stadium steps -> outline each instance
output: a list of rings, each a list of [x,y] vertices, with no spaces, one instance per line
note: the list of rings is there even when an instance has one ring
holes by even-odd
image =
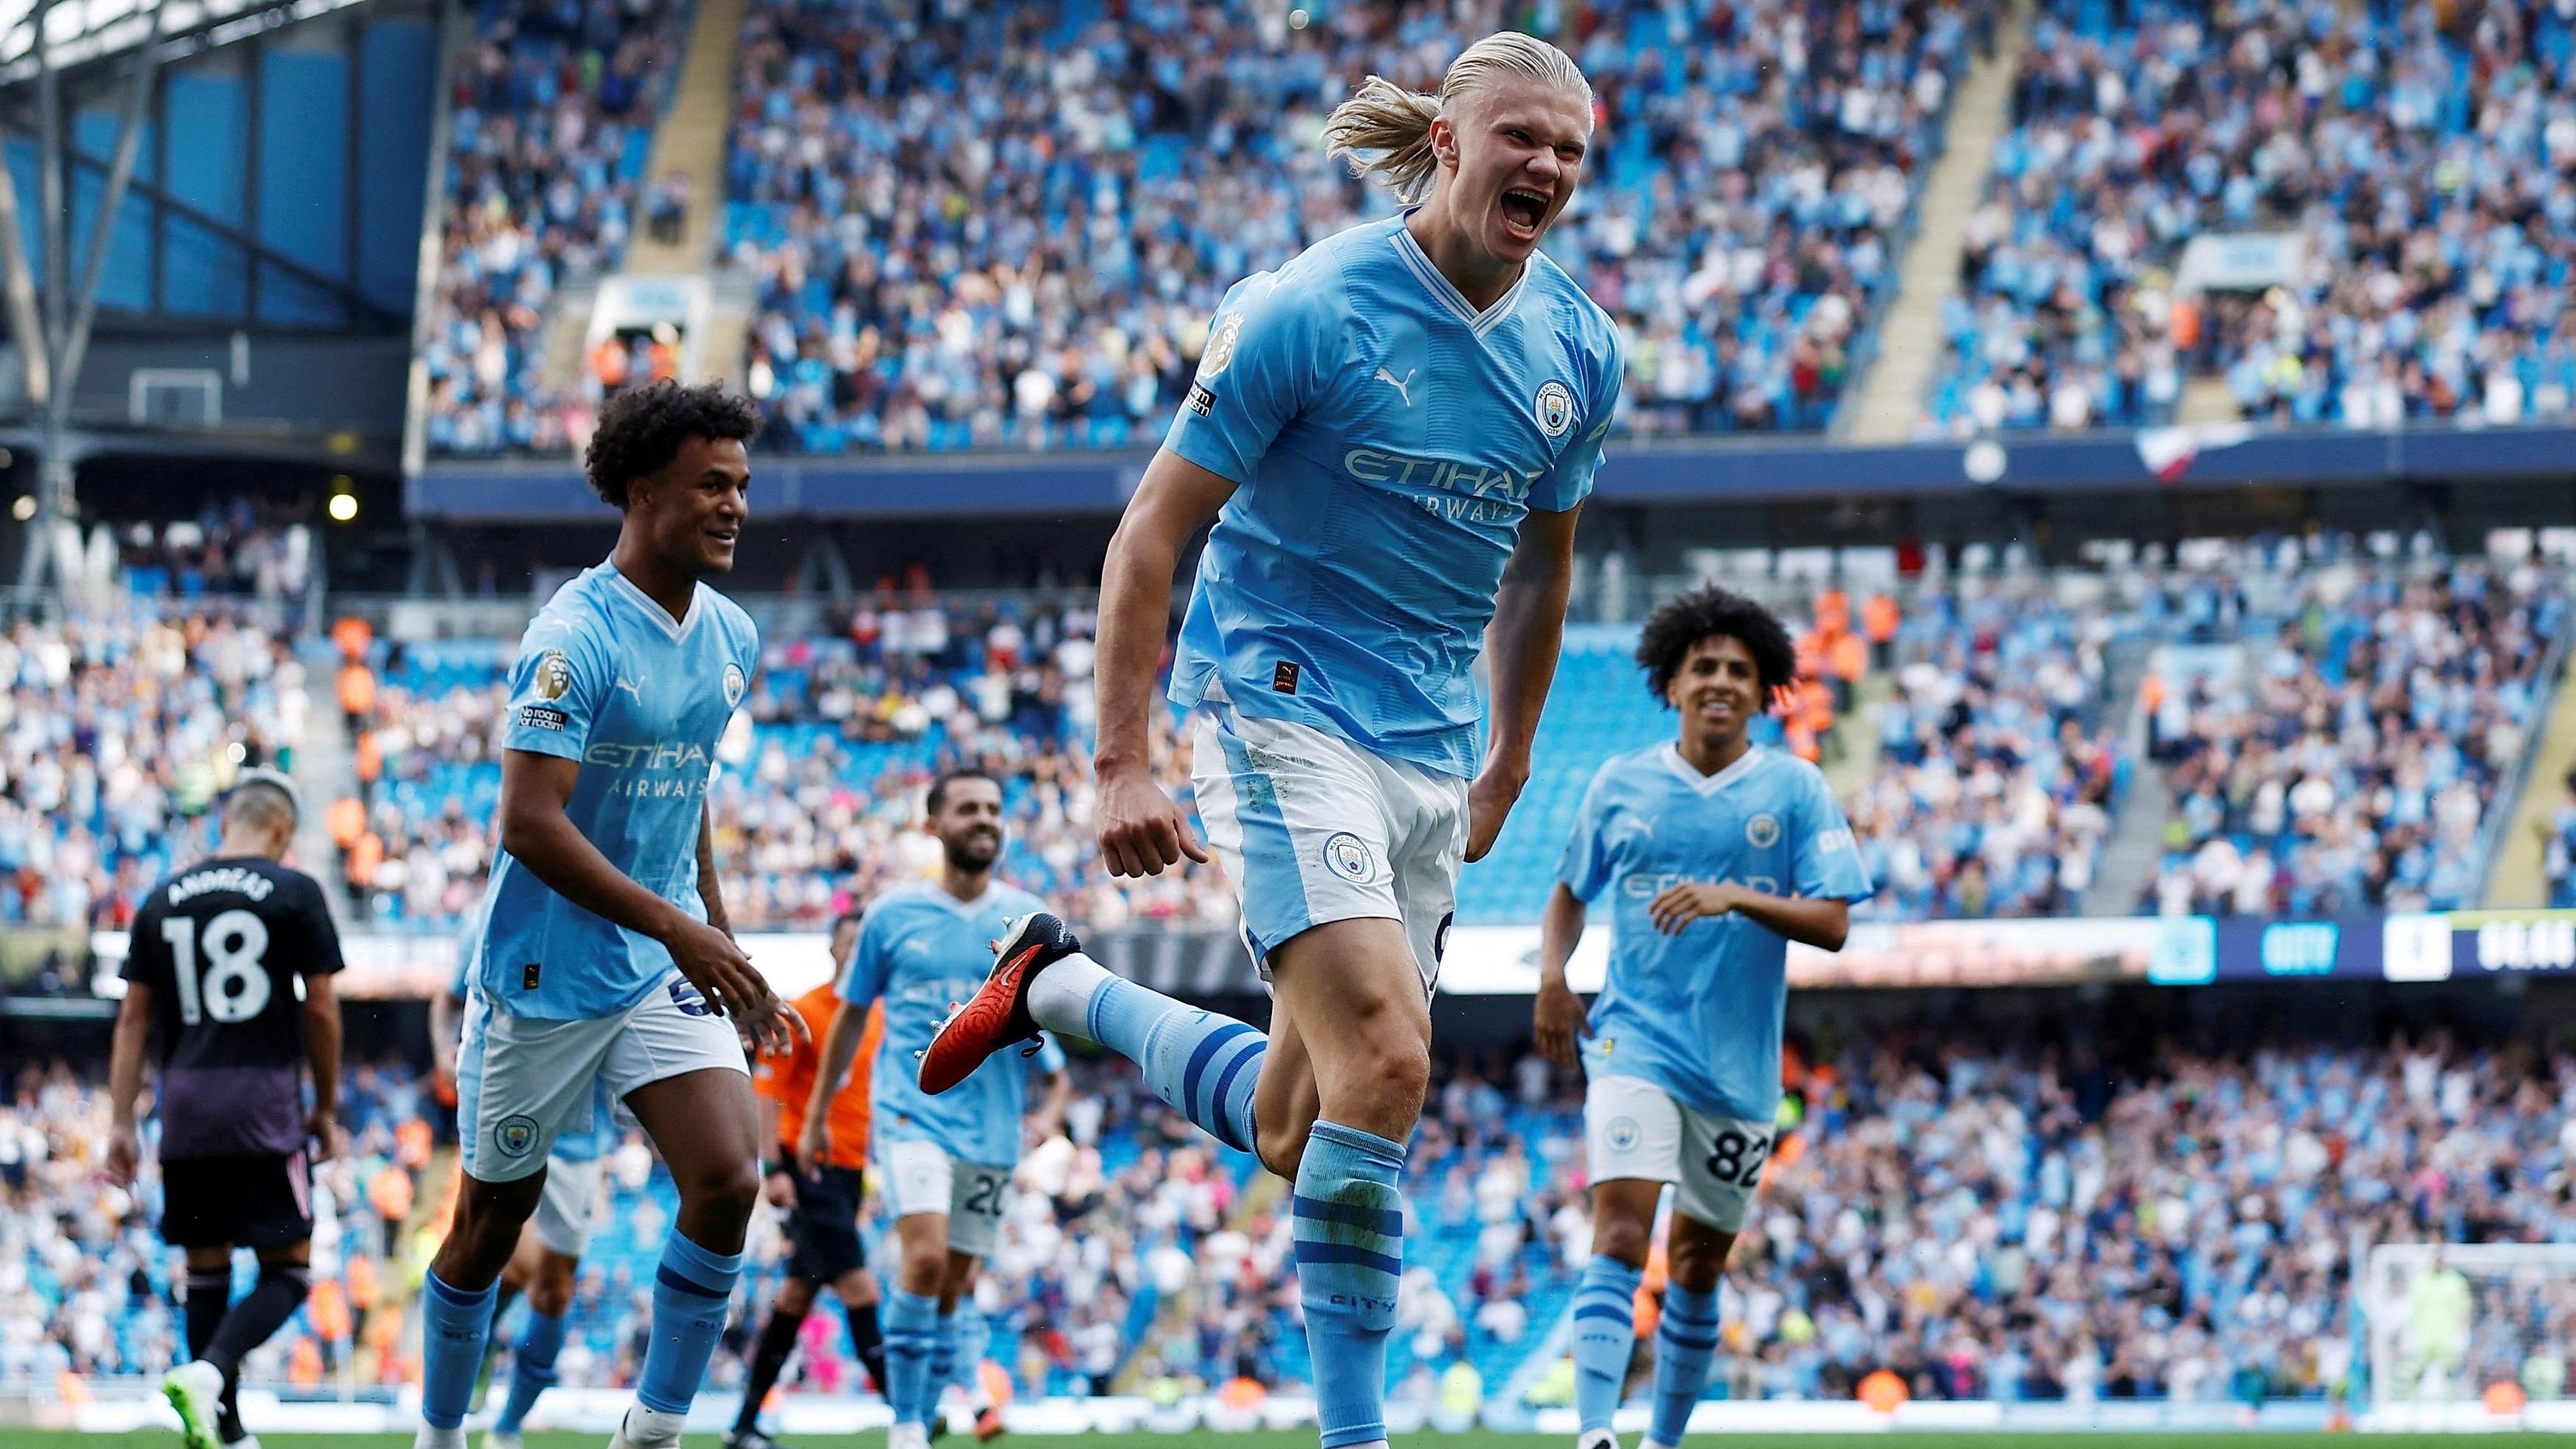
[[[1999,142],[2009,126],[2012,83],[2028,44],[2029,16],[2025,0],[2010,0],[1999,22],[1994,55],[1973,59],[1951,102],[1941,156],[1926,181],[1919,203],[1917,232],[1902,261],[1899,296],[1878,330],[1878,352],[1855,404],[1842,410],[1838,429],[1856,442],[1901,443],[1911,439],[1946,348],[1941,325],[1942,304],[1957,284],[1967,222],[1977,206]]]
[[[1851,705],[1841,717],[1835,730],[1839,751],[1828,751],[1822,771],[1836,799],[1848,801],[1868,785],[1876,770],[1880,752],[1868,733],[1877,705],[1896,694],[1896,682],[1894,672],[1872,670],[1854,683]]]
[[[641,203],[624,270],[631,275],[696,275],[704,270],[719,236],[725,190],[724,162],[736,77],[736,57],[748,0],[697,0],[684,66],[673,102],[656,129],[643,187],[675,172],[688,175],[691,201],[679,243],[658,242],[643,223]]]
[[[331,692],[339,661],[337,653],[327,643],[317,643],[317,647],[299,651],[315,706],[307,712],[304,736],[293,757],[291,776],[299,798],[300,816],[293,846],[295,865],[321,881],[333,917],[345,931],[350,921],[359,918],[329,825],[329,808],[334,801],[360,794],[346,720]]]
[[[1143,1394],[1166,1345],[1175,1345],[1172,1363],[1195,1363],[1198,1354],[1191,1342],[1195,1335],[1198,1312],[1196,1284],[1163,1302],[1148,1339],[1130,1347],[1112,1385],[1119,1394]],[[1278,1210],[1288,1187],[1287,1181],[1265,1170],[1258,1170],[1244,1183],[1225,1219],[1225,1225],[1248,1234],[1255,1219]]]
[[[2104,845],[2092,887],[2084,896],[2081,914],[2092,917],[2119,917],[2135,915],[2162,862],[2164,827],[2172,812],[2172,801],[2162,768],[2147,760],[2149,718],[2139,689],[2154,658],[2153,650],[2115,649],[2110,660],[2109,695],[2126,702],[2119,729],[2120,749],[2139,766],[2132,772],[2125,799],[2118,801],[2110,836]]]
[[[2509,804],[2513,814],[2497,846],[2497,857],[2491,864],[2482,903],[2487,908],[2535,908],[2549,905],[2548,886],[2543,868],[2543,846],[2555,813],[2568,796],[2564,783],[2576,765],[2576,688],[2570,688],[2576,671],[2566,671],[2558,679],[2544,723],[2532,745],[2532,754],[2519,799]]]
[[[540,359],[541,381],[563,396],[578,396],[584,372],[584,356],[587,333],[598,294],[598,281],[594,275],[563,284],[547,317]]]
[[[2179,403],[2176,421],[2184,425],[2218,424],[2238,421],[2242,413],[2222,377],[2199,376],[2186,380]]]

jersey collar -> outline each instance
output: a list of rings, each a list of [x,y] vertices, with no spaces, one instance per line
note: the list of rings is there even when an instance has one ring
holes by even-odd
[[[704,584],[694,584],[689,605],[681,619],[674,621],[663,606],[654,600],[609,563],[604,565],[613,587],[618,590],[673,641],[683,640],[692,632],[703,612],[701,602],[704,592]]]
[[[1405,220],[1413,213],[1408,210],[1393,231],[1392,241],[1398,256],[1435,300],[1465,324],[1480,340],[1512,314],[1535,266],[1526,262],[1518,279],[1494,304],[1479,313],[1412,238]]]
[[[1760,745],[1750,745],[1738,759],[1714,774],[1704,776],[1681,755],[1673,742],[1667,742],[1659,748],[1662,758],[1675,774],[1702,796],[1711,796],[1748,777],[1767,752]]]

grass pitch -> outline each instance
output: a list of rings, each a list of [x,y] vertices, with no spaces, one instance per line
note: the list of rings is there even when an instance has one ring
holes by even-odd
[[[2049,1433],[1978,1434],[1938,1432],[1861,1434],[1739,1434],[1692,1436],[1690,1449],[1958,1449],[1973,1443],[1993,1443],[2005,1449],[2307,1449],[2426,1449],[2455,1442],[2457,1436],[2312,1434],[2298,1433]],[[999,1443],[1024,1449],[1177,1449],[1202,1444],[1218,1449],[1314,1449],[1312,1431],[1048,1436],[1014,1436]],[[111,1435],[76,1435],[27,1430],[0,1430],[0,1449],[177,1449],[178,1435],[163,1430]],[[1564,1436],[1475,1433],[1397,1435],[1397,1449],[1568,1449]],[[410,1449],[410,1435],[262,1436],[263,1449]],[[788,1449],[883,1449],[883,1433],[852,1436],[789,1436],[780,1441]],[[601,1435],[553,1432],[527,1435],[527,1449],[601,1449]],[[2517,1434],[2510,1442],[2576,1445],[2576,1435]],[[718,1449],[718,1435],[690,1433],[685,1449]],[[951,1434],[942,1445],[961,1445],[960,1436]],[[476,1431],[468,1442],[479,1447],[482,1436]]]

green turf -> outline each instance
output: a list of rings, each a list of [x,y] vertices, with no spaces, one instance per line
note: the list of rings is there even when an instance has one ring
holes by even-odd
[[[1960,1449],[1967,1444],[1993,1442],[2014,1449],[2301,1449],[2400,1449],[2404,1446],[2454,1445],[2458,1436],[2214,1432],[2210,1433],[2025,1433],[1757,1434],[1693,1436],[1689,1444],[1720,1449]],[[1023,1449],[1173,1449],[1202,1444],[1217,1449],[1313,1449],[1311,1431],[1274,1432],[1052,1436],[1014,1436],[1000,1442]],[[177,1435],[168,1431],[82,1436],[25,1430],[0,1430],[0,1449],[176,1449]],[[1396,1437],[1395,1444],[1405,1449],[1529,1449],[1568,1444],[1564,1436],[1475,1433],[1449,1435],[1430,1433]],[[262,1436],[263,1449],[409,1449],[410,1435]],[[882,1449],[884,1435],[875,1433],[853,1436],[794,1436],[781,1439],[787,1449]],[[601,1449],[603,1435],[538,1432],[527,1437],[528,1449]],[[2576,1435],[2510,1435],[2514,1443],[2576,1444]],[[719,1435],[690,1434],[687,1449],[718,1449]],[[482,1436],[476,1431],[468,1442],[479,1447]]]

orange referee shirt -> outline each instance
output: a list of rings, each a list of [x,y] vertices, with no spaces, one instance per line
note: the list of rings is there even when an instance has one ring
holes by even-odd
[[[834,983],[828,981],[790,1002],[808,1026],[811,1040],[794,1042],[786,1052],[756,1057],[753,1072],[755,1091],[780,1105],[779,1135],[783,1146],[793,1147],[800,1137],[825,1038],[840,1004]],[[830,1147],[825,1161],[833,1166],[862,1170],[866,1164],[870,1122],[872,1065],[883,1033],[883,1007],[881,1003],[873,1004],[846,1082],[831,1100],[828,1119]]]

